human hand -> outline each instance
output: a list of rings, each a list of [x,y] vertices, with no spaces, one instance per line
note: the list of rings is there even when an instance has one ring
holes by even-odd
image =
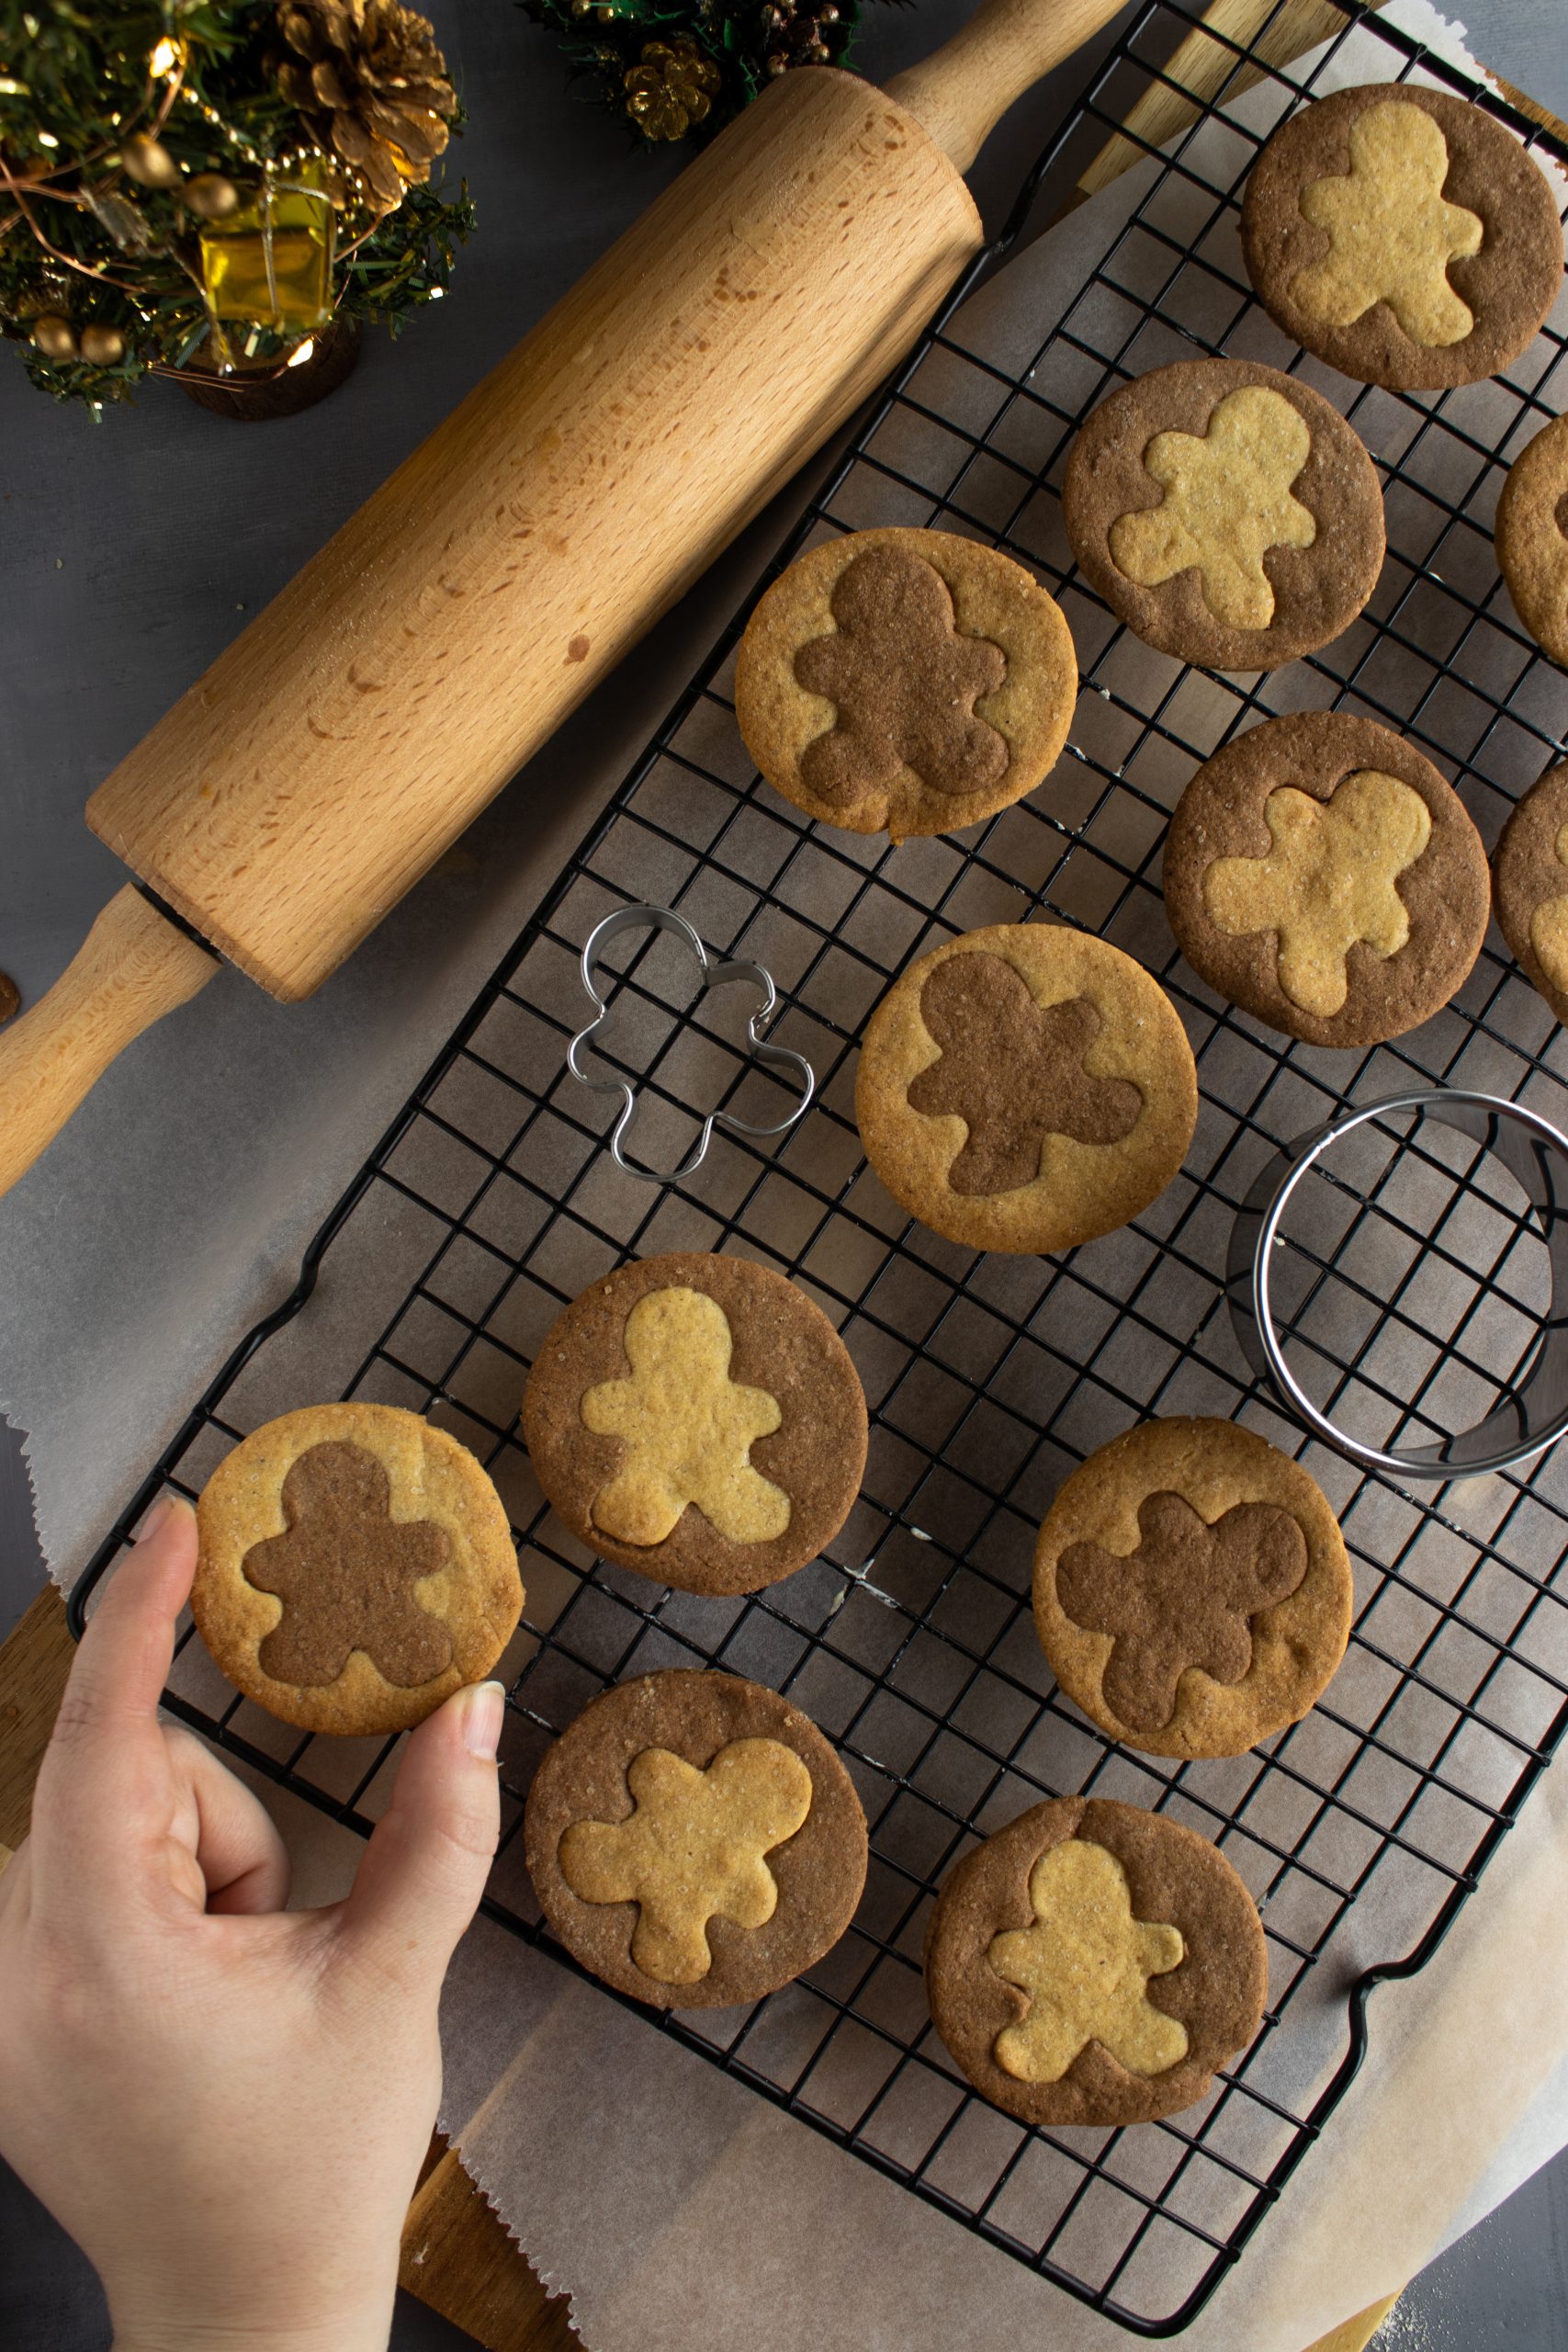
[[[447,1962],[479,1898],[499,1832],[496,1751],[503,1695],[496,1683],[458,1690],[410,1737],[388,1811],[368,1843],[348,1899],[323,1910],[287,1913],[288,1858],[265,1810],[207,1747],[155,1713],[197,1555],[194,1513],[172,1500],[155,1508],[94,1615],[78,1651],[36,1789],[31,1834],[0,1880],[0,2151],[89,2255],[105,2284],[118,2352],[175,2352],[243,2343],[248,2352],[381,2352],[389,2334],[401,2225],[435,2116],[441,2081],[436,2003]]]

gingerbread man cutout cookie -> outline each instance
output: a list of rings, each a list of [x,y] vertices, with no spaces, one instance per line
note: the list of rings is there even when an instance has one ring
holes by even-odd
[[[636,1808],[624,1822],[579,1821],[566,1830],[558,1850],[561,1874],[573,1894],[591,1904],[636,1902],[639,1913],[630,1949],[635,1965],[659,1983],[683,1985],[705,1977],[713,1962],[705,1931],[710,1918],[722,1916],[744,1929],[761,1928],[774,1916],[779,1888],[764,1857],[802,1827],[812,1803],[812,1776],[800,1756],[779,1741],[764,1737],[731,1741],[704,1770],[664,1747],[645,1748],[628,1765],[626,1781]]]
[[[997,783],[1009,766],[1009,746],[1002,734],[975,714],[976,699],[1001,687],[1009,667],[1001,648],[987,639],[958,634],[949,588],[934,568],[905,548],[880,546],[858,554],[834,583],[829,605],[838,632],[812,639],[799,649],[794,665],[797,684],[835,705],[835,725],[807,746],[799,761],[801,778],[823,801],[850,804],[891,787],[906,767],[931,790],[969,795]]]
[[[1449,145],[1438,122],[1418,106],[1391,99],[1357,117],[1349,130],[1350,173],[1311,181],[1301,193],[1303,217],[1330,235],[1330,252],[1322,261],[1297,273],[1289,290],[1296,302],[1332,327],[1351,326],[1380,300],[1386,301],[1404,334],[1415,344],[1432,348],[1461,342],[1474,327],[1474,314],[1447,278],[1450,262],[1478,253],[1484,227],[1477,213],[1444,200],[1442,189],[1450,169]]]
[[[1143,455],[1144,469],[1167,493],[1159,505],[1122,514],[1111,526],[1110,555],[1127,578],[1144,587],[1158,586],[1191,567],[1199,571],[1204,602],[1216,619],[1232,628],[1264,629],[1274,617],[1276,598],[1262,560],[1274,546],[1307,549],[1317,540],[1317,521],[1291,492],[1312,450],[1308,423],[1291,401],[1265,385],[1247,385],[1229,393],[1214,406],[1203,436],[1169,429],[1153,436]]]
[[[1270,929],[1276,933],[1279,983],[1291,1001],[1314,1015],[1330,1018],[1345,1005],[1350,986],[1347,960],[1353,945],[1363,943],[1386,960],[1408,943],[1411,918],[1395,882],[1425,852],[1432,831],[1431,815],[1420,794],[1395,777],[1370,769],[1345,775],[1325,802],[1290,786],[1273,791],[1263,806],[1273,846],[1265,858],[1217,858],[1203,874],[1203,901],[1215,926],[1232,937]]]
[[[968,1137],[947,1171],[947,1185],[959,1194],[993,1195],[1030,1183],[1041,1173],[1041,1148],[1047,1135],[1056,1132],[1084,1144],[1107,1145],[1123,1140],[1136,1125],[1144,1105],[1140,1089],[1126,1080],[1091,1077],[1083,1059],[1102,1027],[1102,1016],[1089,998],[1079,996],[1043,1008],[1015,968],[1001,956],[978,950],[945,959],[933,968],[920,993],[920,1020],[942,1050],[941,1058],[909,1082],[909,1106],[928,1115],[957,1115],[968,1125]]]
[[[647,1547],[660,1544],[672,1532],[687,1506],[694,1506],[729,1541],[747,1544],[770,1542],[786,1532],[792,1515],[789,1496],[749,1464],[750,1443],[779,1430],[783,1417],[777,1400],[765,1390],[736,1384],[728,1377],[733,1339],[723,1307],[705,1293],[679,1286],[647,1294],[632,1307],[623,1336],[632,1377],[600,1384],[584,1392],[581,1408],[583,1424],[595,1434],[620,1437],[628,1450],[620,1468],[592,1500],[593,1523],[617,1541]]]
[[[1174,1926],[1140,1921],[1134,1915],[1127,1873],[1111,1851],[1087,1839],[1073,1838],[1050,1847],[1034,1864],[1028,1884],[1034,1918],[1027,1928],[1001,1932],[990,1944],[987,1960],[997,1974],[1029,1996],[1024,2018],[1002,2030],[994,2045],[995,2063],[1014,2078],[1038,2083],[1058,2082],[1091,2041],[1132,2074],[1151,2077],[1178,2064],[1188,2055],[1189,2037],[1183,2025],[1147,2001],[1147,1981],[1179,1967],[1186,1954],[1183,1936]]]
[[[281,1683],[310,1689],[335,1682],[355,1648],[367,1655],[387,1682],[402,1689],[415,1689],[445,1672],[453,1657],[450,1629],[419,1604],[413,1588],[446,1565],[451,1548],[446,1530],[430,1521],[394,1521],[387,1469],[374,1454],[350,1441],[328,1441],[298,1456],[282,1485],[287,1532],[253,1544],[243,1556],[243,1573],[249,1585],[283,1600],[283,1618],[257,1646],[263,1672]]]
[[[1129,1730],[1157,1732],[1172,1721],[1180,1675],[1191,1667],[1227,1685],[1242,1680],[1252,1664],[1251,1618],[1296,1591],[1307,1573],[1308,1549],[1301,1527],[1288,1510],[1265,1503],[1236,1504],[1209,1526],[1183,1496],[1168,1491],[1150,1494],[1139,1504],[1139,1548],[1122,1557],[1087,1541],[1068,1546],[1056,1564],[1056,1589],[1063,1610],[1077,1625],[1115,1637],[1100,1679],[1104,1702]]]

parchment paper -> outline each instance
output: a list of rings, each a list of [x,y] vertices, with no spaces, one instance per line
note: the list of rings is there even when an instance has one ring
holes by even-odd
[[[63,1584],[78,1574],[109,1517],[231,1339],[291,1281],[300,1244],[554,873],[632,752],[601,704],[584,773],[585,729],[569,730],[545,759],[540,789],[492,809],[441,873],[310,1008],[276,1009],[231,974],[160,1031],[151,1052],[110,1075],[42,1170],[12,1197],[0,1238],[11,1352],[0,1404],[26,1430],[46,1553]],[[918,2352],[964,2337],[1090,2347],[1125,2339],[1072,2301],[497,1929],[479,1928],[462,1948],[443,2004],[446,2120],[472,2169],[550,2285],[569,2292],[591,2352],[652,2352],[716,2339],[784,2352],[826,2345]],[[1404,2278],[1568,2138],[1568,1988],[1555,1962],[1568,1934],[1568,1804],[1550,1775],[1444,1949],[1416,1987],[1377,1996],[1370,2064],[1195,2334],[1216,2352],[1291,2352]],[[1148,182],[1139,170],[1033,246],[976,300],[962,332],[1010,366],[1061,311]],[[189,1205],[177,1272],[168,1250],[127,1281],[123,1227],[92,1223],[98,1163],[118,1159],[120,1210],[176,1182]],[[357,1841],[273,1792],[299,1862],[298,1900],[322,1900],[354,1867]],[[1334,82],[1385,78],[1394,68],[1375,36],[1362,33],[1339,54]],[[1400,19],[1464,62],[1460,39],[1420,0],[1401,0]],[[355,1038],[384,1035],[389,1006],[402,1026],[400,1056],[370,1055],[355,1083]],[[1354,1916],[1357,1944],[1386,1955],[1388,1925],[1366,1901]],[[683,675],[691,648],[663,644],[646,656]],[[737,578],[761,560],[755,539],[730,560]],[[222,1023],[202,1016],[219,989],[233,999]],[[137,1377],[144,1355],[159,1366],[152,1387]],[[321,1050],[299,1055],[307,1021]]]

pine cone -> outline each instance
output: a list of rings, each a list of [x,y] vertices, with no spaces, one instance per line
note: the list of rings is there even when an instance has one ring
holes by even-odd
[[[409,185],[427,181],[433,161],[445,151],[457,100],[429,20],[395,0],[285,0],[278,12],[279,28],[292,55],[279,64],[277,79],[283,93],[300,111],[317,140],[363,176],[379,210],[395,209]]]

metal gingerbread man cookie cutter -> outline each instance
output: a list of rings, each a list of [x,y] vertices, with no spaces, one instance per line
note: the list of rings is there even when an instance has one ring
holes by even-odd
[[[670,908],[635,903],[614,911],[592,929],[581,951],[580,968],[583,989],[596,1009],[591,1021],[572,1037],[566,1057],[571,1075],[592,1092],[620,1097],[622,1106],[608,1140],[612,1158],[624,1171],[640,1181],[661,1185],[678,1182],[694,1172],[705,1159],[716,1127],[758,1141],[784,1135],[799,1121],[814,1098],[817,1081],[812,1065],[799,1053],[766,1042],[764,1033],[777,1008],[777,991],[770,971],[752,960],[714,957],[689,922]],[[705,1114],[698,1138],[679,1167],[667,1172],[640,1166],[628,1157],[626,1147],[641,1106],[637,1084],[626,1078],[593,1078],[581,1062],[611,1012],[613,998],[601,988],[597,967],[608,945],[623,933],[637,930],[669,932],[683,943],[694,956],[701,978],[701,993],[739,980],[754,986],[761,1001],[746,1023],[746,1043],[752,1059],[765,1068],[792,1075],[801,1093],[783,1119],[761,1125],[722,1108]]]

